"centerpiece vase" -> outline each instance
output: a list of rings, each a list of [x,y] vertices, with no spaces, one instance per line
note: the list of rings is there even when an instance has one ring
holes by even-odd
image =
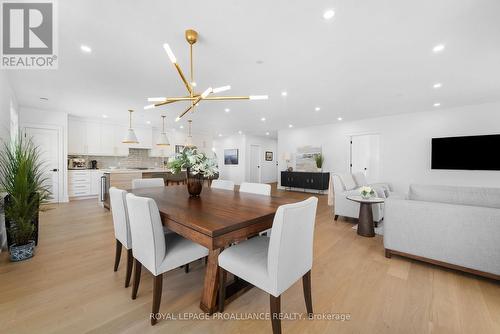
[[[203,187],[204,178],[203,175],[199,174],[195,175],[191,173],[190,168],[187,168],[187,188],[189,193],[191,197],[199,197]]]

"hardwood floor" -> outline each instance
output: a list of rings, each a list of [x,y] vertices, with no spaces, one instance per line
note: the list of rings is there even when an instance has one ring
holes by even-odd
[[[500,333],[500,284],[494,281],[396,256],[385,258],[381,236],[362,238],[357,235],[350,222],[340,219],[334,223],[332,209],[327,207],[325,195],[320,197],[315,233],[314,263],[311,276],[313,308],[315,313],[346,313],[351,316],[349,321],[307,320],[301,279],[282,295],[281,304],[282,312],[303,314],[304,320],[282,320],[283,333]],[[0,253],[0,333],[144,333],[157,332],[190,333],[271,333],[271,320],[225,320],[219,319],[175,321],[161,319],[154,328],[150,324],[149,314],[151,309],[153,281],[151,274],[143,270],[137,300],[131,300],[131,287],[124,288],[126,269],[126,251],[124,250],[118,272],[113,272],[115,241],[110,213],[97,205],[95,200],[86,200],[57,205],[53,210],[42,213],[40,223],[40,238],[35,257],[23,263],[10,263],[6,252]],[[189,312],[200,314],[199,304],[205,266],[202,260],[192,264],[188,275],[180,268],[164,275],[160,312],[177,315]],[[255,287],[225,307],[225,314],[269,312],[269,296]],[[276,195],[303,199],[310,195],[302,193],[274,191]]]

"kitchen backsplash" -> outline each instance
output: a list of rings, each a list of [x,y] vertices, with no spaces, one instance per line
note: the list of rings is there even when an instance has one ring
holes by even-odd
[[[69,156],[69,158],[80,157],[85,158],[89,167],[90,165],[90,160],[97,160],[98,164],[97,165],[99,169],[106,169],[111,167],[124,168],[141,168],[162,167],[164,161],[168,161],[168,158],[149,157],[149,150],[145,149],[139,149],[129,148],[129,155],[126,157],[104,156]]]

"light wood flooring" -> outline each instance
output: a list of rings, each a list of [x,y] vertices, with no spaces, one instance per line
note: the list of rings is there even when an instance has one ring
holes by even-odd
[[[55,206],[53,210],[42,213],[40,238],[35,257],[22,263],[10,263],[6,252],[0,253],[0,333],[228,333],[271,333],[271,322],[263,320],[187,320],[181,321],[161,320],[155,327],[150,326],[149,317],[152,298],[152,276],[144,269],[137,300],[130,300],[131,288],[124,289],[125,251],[118,272],[112,272],[115,246],[111,214],[97,205],[96,200],[83,200]],[[352,228],[352,221],[341,220],[334,222],[331,208],[327,207],[326,196],[320,196],[315,233],[314,262],[312,273],[313,306],[315,313],[345,313],[350,315],[350,321],[306,320],[282,321],[283,333],[500,333],[500,284],[494,281],[395,256],[391,259],[385,259],[382,238],[361,238]],[[168,273],[165,278],[160,312],[178,314],[188,312],[202,313],[198,307],[203,282],[204,264],[199,261],[191,265],[191,271],[186,275],[181,268]],[[267,312],[269,308],[269,297],[255,287],[227,306],[225,312],[235,314],[250,312]],[[282,312],[306,313],[300,280],[282,295]],[[274,190],[275,195],[304,199],[309,194]]]

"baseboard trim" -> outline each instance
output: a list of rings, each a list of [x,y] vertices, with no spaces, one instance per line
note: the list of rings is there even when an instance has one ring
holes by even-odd
[[[496,275],[494,274],[481,271],[456,265],[440,261],[419,256],[411,254],[393,250],[385,249],[385,256],[389,259],[392,255],[396,255],[409,258],[420,261],[448,268],[484,277],[499,281],[500,279],[500,275]]]

